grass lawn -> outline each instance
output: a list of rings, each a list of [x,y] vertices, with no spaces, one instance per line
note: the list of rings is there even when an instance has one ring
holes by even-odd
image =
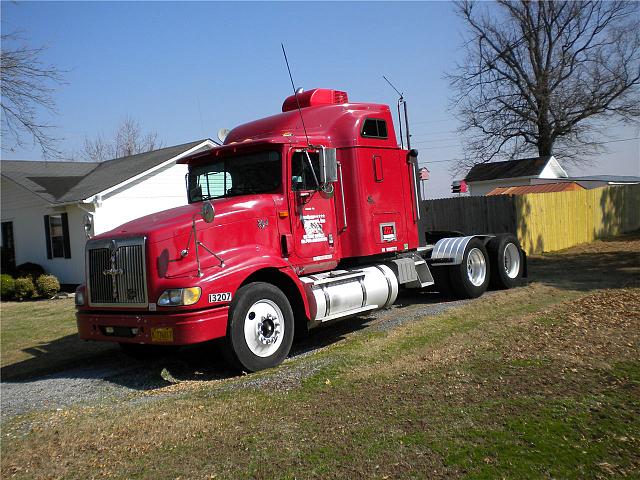
[[[496,293],[438,316],[423,318],[386,332],[365,331],[268,372],[222,381],[187,381],[140,395],[137,401],[35,413],[13,419],[2,427],[2,478],[392,478],[639,478],[640,472],[640,288],[638,284],[640,240],[603,244],[598,251],[573,251],[532,261],[533,282],[525,287]],[[609,265],[594,282],[581,263]]]
[[[0,309],[1,318],[0,327],[0,362],[3,380],[26,378],[31,375],[55,371],[83,360],[95,357],[98,353],[114,349],[112,345],[89,343],[81,341],[77,335],[74,300],[70,299],[15,302],[2,302]],[[46,361],[38,360],[46,355]]]

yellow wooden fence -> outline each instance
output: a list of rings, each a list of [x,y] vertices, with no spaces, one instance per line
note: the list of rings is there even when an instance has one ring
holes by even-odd
[[[517,225],[517,235],[525,251],[529,254],[539,253],[559,250],[594,240],[640,229],[640,185],[628,185],[573,191],[522,195],[515,198]]]

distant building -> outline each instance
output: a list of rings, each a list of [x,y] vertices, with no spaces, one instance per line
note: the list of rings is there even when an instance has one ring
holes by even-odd
[[[503,194],[523,194],[528,193],[572,190],[581,188],[588,189],[606,186],[640,184],[640,177],[630,176],[615,176],[607,175],[570,177],[567,173],[553,156],[547,156],[500,162],[493,162],[475,165],[466,175],[465,180],[469,188],[469,192],[471,196]],[[536,186],[547,185],[533,189],[515,188],[516,187]]]
[[[555,180],[568,177],[567,173],[553,156],[547,156],[508,161],[478,164],[471,168],[465,178],[471,196],[485,195],[499,187],[507,187],[529,185],[535,184],[535,181],[543,179],[550,180]]]
[[[1,161],[1,206],[3,261],[12,260],[17,265],[27,262],[39,264],[58,277],[61,283],[70,284],[82,283],[84,275],[84,245],[87,238],[112,229],[123,223],[148,214],[186,204],[185,176],[188,166],[175,163],[182,157],[217,146],[210,138],[103,162]]]

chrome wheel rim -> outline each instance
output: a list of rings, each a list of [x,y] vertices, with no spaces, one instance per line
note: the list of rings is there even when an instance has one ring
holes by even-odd
[[[487,271],[486,260],[484,255],[481,250],[477,248],[472,248],[467,255],[467,262],[466,266],[467,270],[467,275],[470,283],[477,287],[482,285],[485,280]]]
[[[244,330],[245,340],[250,351],[257,356],[262,357],[268,357],[274,354],[279,348],[282,342],[284,334],[284,317],[281,310],[275,302],[267,299],[263,299],[256,302],[249,308],[245,317],[244,326]]]
[[[512,243],[508,243],[504,250],[504,269],[506,274],[509,278],[514,279],[518,276],[520,269],[520,253],[517,246]]]

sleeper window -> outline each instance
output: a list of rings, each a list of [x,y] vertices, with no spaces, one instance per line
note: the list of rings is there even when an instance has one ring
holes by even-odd
[[[386,139],[388,135],[386,122],[386,120],[369,118],[364,121],[361,133],[362,137],[373,138],[377,138]]]

